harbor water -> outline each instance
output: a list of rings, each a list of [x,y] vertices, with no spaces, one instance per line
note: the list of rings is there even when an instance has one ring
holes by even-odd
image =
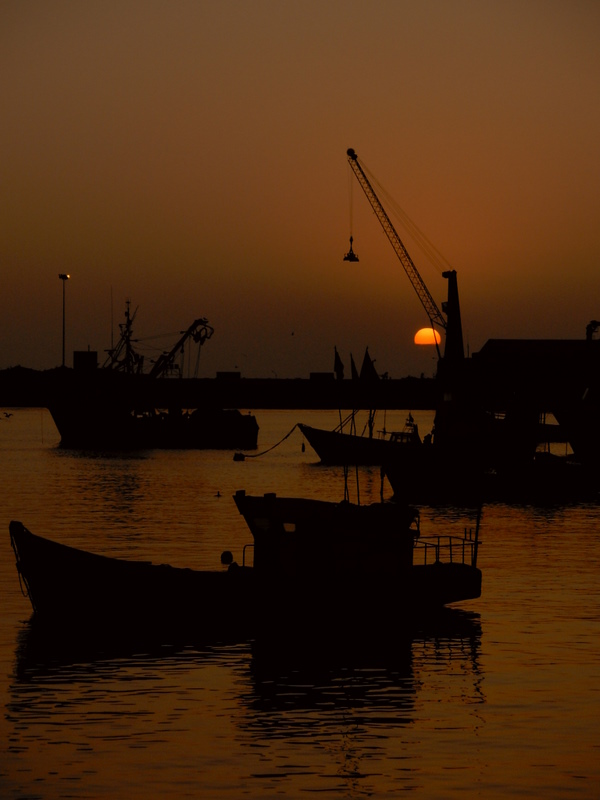
[[[190,641],[139,643],[134,635],[114,648],[109,642],[54,641],[40,634],[20,586],[8,533],[9,520],[21,520],[32,532],[106,555],[220,570],[220,553],[228,548],[238,561],[251,537],[231,498],[236,489],[337,500],[345,493],[342,469],[321,466],[294,423],[334,428],[337,411],[255,411],[260,426],[258,454],[280,443],[266,454],[235,462],[231,451],[157,451],[95,454],[59,449],[57,432],[47,410],[9,409],[0,414],[0,473],[3,511],[0,529],[0,797],[5,798],[273,798],[277,797],[384,798],[406,796],[429,798],[600,798],[600,506],[593,504],[545,506],[491,504],[483,508],[478,565],[483,573],[482,598],[457,605],[439,624],[422,623],[407,631],[404,609],[390,610],[386,633],[375,641],[357,629],[355,640],[328,646],[287,629],[265,641],[232,637],[229,630],[205,640],[201,623],[213,610],[198,607],[198,628]],[[475,523],[475,510],[451,507],[421,508],[422,532],[459,532]],[[362,468],[347,475],[351,500],[378,501],[382,489],[379,469]],[[386,427],[401,429],[406,413],[396,412],[385,420]],[[423,434],[431,428],[431,413],[414,414]],[[336,614],[323,610],[335,640]],[[431,481],[444,481],[432,465]]]

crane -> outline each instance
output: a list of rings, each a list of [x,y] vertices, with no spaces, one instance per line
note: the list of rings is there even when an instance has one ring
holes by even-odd
[[[360,163],[354,149],[350,148],[347,152],[348,162],[372,207],[427,314],[432,328],[436,325],[446,332],[445,359],[459,360],[464,358],[464,352],[456,270],[448,270],[442,273],[448,280],[448,301],[442,305],[446,317],[440,310],[434,300],[373,188]],[[346,256],[344,260],[354,260]]]
[[[169,352],[161,354],[154,364],[149,373],[150,377],[157,378],[174,369],[174,361],[178,354],[182,352],[186,341],[190,338],[201,347],[204,342],[212,336],[214,330],[208,323],[207,318],[199,318],[192,323],[186,331],[182,332],[181,337]]]
[[[133,323],[137,314],[138,308],[131,314],[131,301],[126,299],[125,323],[119,325],[121,333],[119,341],[115,347],[107,350],[108,356],[102,368],[125,372],[130,375],[137,374],[143,374],[144,356],[137,353],[133,347],[132,342],[140,341],[133,338]],[[158,378],[174,372],[179,368],[175,363],[175,358],[184,351],[184,346],[189,338],[198,345],[196,365],[194,377],[197,377],[201,346],[213,335],[214,330],[206,318],[198,318],[190,325],[186,331],[180,331],[180,338],[170,351],[161,353],[154,363],[148,374],[151,378]]]

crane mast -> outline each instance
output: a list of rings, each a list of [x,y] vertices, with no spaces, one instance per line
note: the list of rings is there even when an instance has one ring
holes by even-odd
[[[445,331],[447,327],[447,321],[435,302],[410,256],[381,203],[370,182],[359,163],[357,155],[351,147],[347,152],[348,161],[356,177],[373,209],[423,306],[432,326],[436,324]]]

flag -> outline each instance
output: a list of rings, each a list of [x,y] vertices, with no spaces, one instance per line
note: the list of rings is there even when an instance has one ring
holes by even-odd
[[[336,347],[335,346],[334,367],[334,371],[337,379],[341,381],[344,377],[344,366],[339,355]]]
[[[358,379],[359,375],[353,358],[352,353],[350,357],[351,359],[351,375],[352,379]]]
[[[379,377],[375,369],[374,362],[371,358],[368,351],[368,347],[367,346],[365,353],[361,369],[360,376],[360,380],[378,380]]]

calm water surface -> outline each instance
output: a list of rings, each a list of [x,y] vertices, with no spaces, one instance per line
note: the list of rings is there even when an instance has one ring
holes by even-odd
[[[455,609],[442,624],[422,626],[409,635],[399,634],[398,618],[390,617],[387,641],[365,642],[364,631],[357,631],[356,642],[317,647],[290,634],[277,641],[232,641],[225,630],[219,640],[145,643],[94,643],[49,641],[30,621],[30,605],[21,593],[8,536],[9,519],[20,519],[34,532],[105,554],[196,567],[218,567],[221,550],[230,548],[238,558],[250,536],[230,497],[237,489],[338,499],[344,494],[340,469],[321,467],[297,430],[268,455],[235,463],[230,452],[157,452],[96,456],[58,449],[56,431],[46,411],[15,409],[12,417],[0,420],[0,476],[3,491],[0,548],[1,615],[0,620],[0,794],[1,798],[208,797],[399,797],[408,792],[423,798],[515,797],[600,798],[600,535],[597,505],[544,508],[495,505],[484,508],[479,566],[483,569],[483,597]],[[259,452],[282,440],[298,421],[334,427],[336,412],[259,412]],[[427,532],[472,524],[474,515],[466,509],[422,509],[422,526]],[[361,501],[377,500],[380,492],[379,470],[360,470]],[[387,427],[401,427],[405,415],[388,415]],[[423,432],[430,428],[430,414],[418,416]]]

